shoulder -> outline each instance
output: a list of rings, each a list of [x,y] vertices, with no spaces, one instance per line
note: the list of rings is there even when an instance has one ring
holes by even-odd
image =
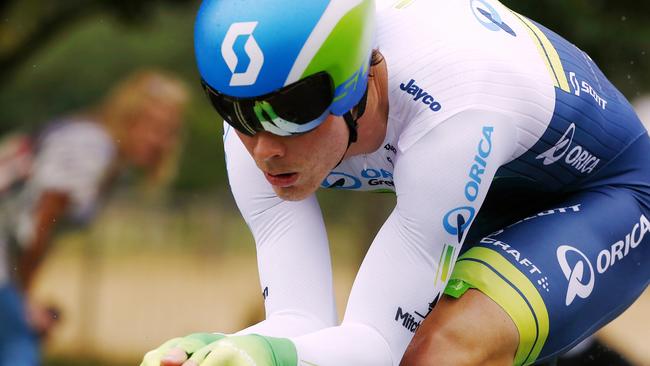
[[[517,15],[496,1],[478,0],[456,2],[415,0],[400,2],[409,6],[384,7],[378,11],[378,32],[377,45],[386,58],[389,75],[389,99],[391,118],[401,125],[402,132],[398,146],[405,151],[435,126],[465,111],[487,109],[524,117],[524,124],[535,130],[533,135],[537,135],[544,131],[552,115],[555,103],[555,90],[547,68],[523,21]]]
[[[33,174],[33,181],[40,185],[61,187],[71,191],[90,189],[96,185],[104,176],[115,159],[117,154],[116,148],[111,137],[102,126],[92,122],[80,120],[72,120],[53,123],[42,132],[36,145]]]
[[[40,135],[38,139],[36,155],[31,177],[29,181],[29,192],[33,195],[38,195],[46,191],[56,191],[70,195],[73,207],[71,212],[73,219],[82,221],[92,216],[100,187],[106,176],[115,157],[116,152],[112,139],[102,126],[89,121],[79,120],[65,120],[50,124]]]
[[[97,123],[82,119],[75,119],[56,122],[47,127],[40,135],[38,145],[38,149],[40,153],[53,154],[60,152],[67,155],[74,154],[82,159],[87,156],[96,159],[100,156],[107,160],[114,156],[116,148],[112,138],[104,127]]]

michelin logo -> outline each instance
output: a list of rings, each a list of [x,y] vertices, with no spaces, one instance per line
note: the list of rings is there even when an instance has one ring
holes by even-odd
[[[231,79],[230,86],[247,86],[255,84],[263,66],[264,62],[264,55],[261,49],[255,39],[253,33],[259,22],[239,22],[231,25],[222,44],[222,55],[228,67],[233,74]],[[235,72],[240,60],[234,50],[235,43],[240,36],[248,36],[244,49],[250,60],[250,64],[245,72]]]
[[[543,165],[547,166],[555,163],[564,158],[565,163],[582,173],[591,173],[598,165],[601,160],[586,149],[579,145],[572,146],[576,128],[575,124],[571,122],[571,124],[562,136],[552,148],[541,154],[536,157],[537,161],[543,159]]]
[[[401,320],[401,325],[405,328],[412,333],[415,333],[419,327],[421,323],[421,321],[416,320],[414,316],[408,312],[404,312],[402,308],[399,306],[395,316],[395,321],[399,323]]]

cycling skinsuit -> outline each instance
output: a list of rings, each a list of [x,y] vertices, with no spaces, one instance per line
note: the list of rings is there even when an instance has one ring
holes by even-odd
[[[315,196],[297,203],[279,200],[235,134],[228,126],[224,137],[230,181],[235,199],[256,240],[261,283],[268,319],[242,332],[292,338],[302,365],[397,365],[414,333],[443,292],[458,297],[473,287],[490,297],[508,313],[519,330],[520,340],[514,364],[521,365],[542,361],[563,352],[620,314],[647,287],[650,270],[647,260],[650,225],[650,138],[625,98],[606,79],[588,55],[550,31],[493,0],[405,0],[378,2],[377,47],[386,59],[388,71],[389,116],[385,141],[377,152],[345,159],[323,182],[323,188],[395,192],[398,203],[372,243],[353,285],[343,322],[336,324],[327,236]]]

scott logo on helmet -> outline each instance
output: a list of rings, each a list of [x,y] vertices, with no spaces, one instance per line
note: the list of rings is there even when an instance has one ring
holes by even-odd
[[[222,44],[222,55],[228,67],[233,74],[230,82],[230,86],[249,86],[255,84],[263,66],[264,62],[264,54],[255,39],[253,33],[259,22],[239,22],[231,25]],[[247,36],[248,38],[244,46],[244,50],[250,61],[250,62],[245,72],[236,72],[237,67],[240,63],[240,59],[237,55],[235,49],[235,43],[240,36]]]

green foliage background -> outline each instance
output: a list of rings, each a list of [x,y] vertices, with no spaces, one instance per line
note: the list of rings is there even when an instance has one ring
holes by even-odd
[[[51,2],[24,0],[3,2],[0,7],[0,133],[15,129],[34,130],[44,123],[88,107],[97,101],[114,82],[135,69],[146,67],[155,67],[176,72],[191,85],[193,96],[187,115],[188,126],[179,177],[175,185],[176,192],[193,192],[225,188],[225,171],[220,143],[221,127],[218,116],[210,108],[200,89],[193,59],[193,18],[199,5],[197,1],[172,0],[122,1],[90,0],[70,0]],[[647,93],[650,86],[650,2],[627,0],[612,1],[596,0],[504,0],[505,4],[556,31],[590,54],[629,99]],[[45,27],[45,37],[29,37]]]

